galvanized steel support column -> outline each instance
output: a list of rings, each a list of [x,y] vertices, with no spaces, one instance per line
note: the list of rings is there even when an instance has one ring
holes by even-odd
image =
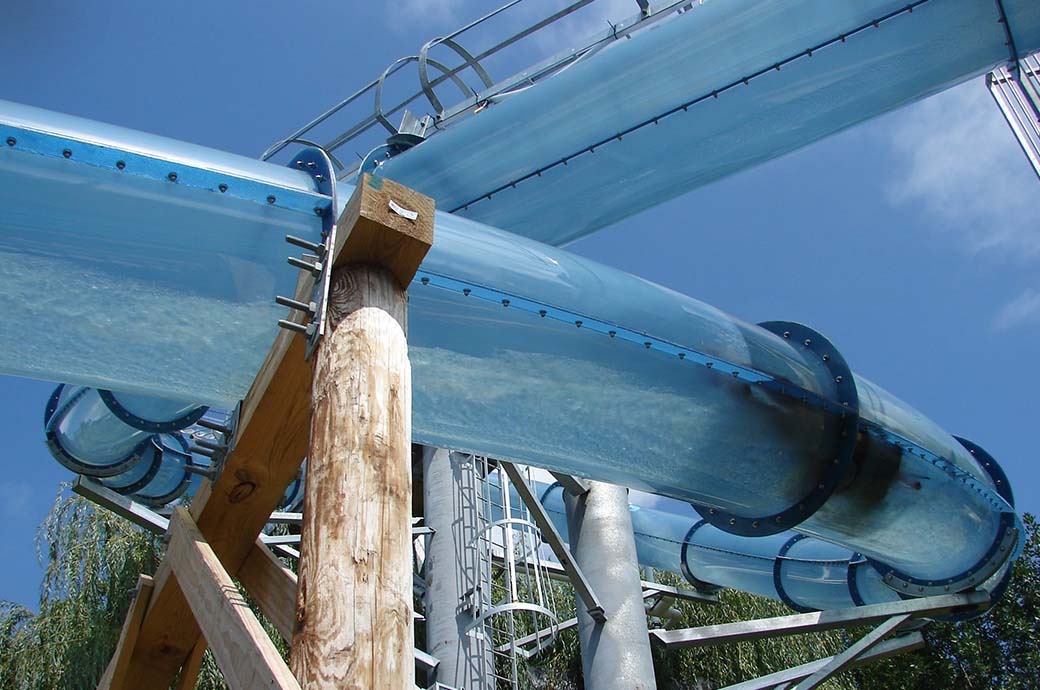
[[[628,503],[628,490],[622,487],[594,481],[589,483],[589,491],[582,495],[565,494],[571,552],[597,594],[606,614],[606,622],[598,622],[590,616],[581,598],[577,598],[578,621],[585,688],[589,690],[654,690],[656,686],[639,569]]]
[[[486,579],[487,562],[477,551],[479,531],[483,521],[477,500],[475,468],[472,456],[426,446],[423,450],[423,488],[425,525],[434,531],[428,543],[425,561],[427,588],[424,596],[427,651],[439,661],[435,679],[448,686],[470,690],[488,690],[494,687],[491,642],[477,631],[470,632],[475,622],[473,604],[480,601],[478,588]]]

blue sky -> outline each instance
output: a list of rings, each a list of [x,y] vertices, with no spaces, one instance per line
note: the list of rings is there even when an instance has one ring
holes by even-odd
[[[1040,234],[1033,205],[1040,187],[982,85],[977,80],[654,208],[571,246],[573,250],[696,297],[748,321],[795,320],[809,324],[835,341],[853,368],[900,396],[950,430],[986,447],[1008,470],[1021,510],[1039,512],[1038,478],[1029,423],[1040,372],[1036,359],[1040,320]],[[489,8],[492,3],[408,0],[386,3],[272,2],[182,3],[11,1],[0,24],[0,98],[79,115],[252,156],[426,41]],[[0,532],[9,560],[0,577],[0,597],[36,607],[40,573],[32,536],[68,472],[51,459],[43,445],[42,412],[52,384],[0,377],[0,431],[5,439],[0,482]],[[634,1],[604,0],[605,13],[615,18],[633,13]],[[46,328],[46,314],[35,324],[4,324],[5,328]],[[598,17],[585,19],[583,27],[601,27]],[[548,43],[570,39],[562,31]]]

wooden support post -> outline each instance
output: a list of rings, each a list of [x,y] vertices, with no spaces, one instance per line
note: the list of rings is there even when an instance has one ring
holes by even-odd
[[[406,289],[433,239],[433,201],[387,180],[373,180],[365,176],[347,205],[338,227],[348,231],[332,275],[325,336],[318,349],[313,379],[311,444],[308,456],[295,627],[291,645],[291,667],[305,690],[362,689],[412,690],[414,686],[411,538],[411,379],[406,340]]]
[[[176,507],[171,519],[170,540],[167,554],[180,587],[203,634],[213,651],[224,678],[232,690],[253,690],[259,688],[278,690],[299,690],[299,685],[212,549],[200,533],[188,512],[183,507]]]
[[[115,652],[98,686],[98,690],[119,690],[128,687],[125,682],[131,656],[136,645],[138,635],[154,586],[154,582],[152,578],[146,575],[139,575],[137,586],[134,598],[124,622]]]

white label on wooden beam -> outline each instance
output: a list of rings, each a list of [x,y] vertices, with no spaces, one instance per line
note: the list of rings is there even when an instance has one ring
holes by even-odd
[[[397,214],[409,220],[415,221],[420,216],[418,212],[404,208],[392,199],[387,203],[390,209]]]

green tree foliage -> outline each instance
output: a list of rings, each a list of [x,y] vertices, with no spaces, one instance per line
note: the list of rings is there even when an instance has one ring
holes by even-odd
[[[146,531],[81,497],[63,497],[64,487],[37,533],[37,555],[46,565],[38,614],[12,602],[0,602],[0,688],[24,690],[95,690],[114,650],[140,574],[153,574],[163,554],[163,544]],[[207,651],[195,690],[226,690],[226,685],[211,653]],[[288,648],[251,599],[246,599],[283,655],[288,657]]]
[[[139,573],[153,573],[162,555],[162,544],[152,536],[81,498],[59,498],[37,534],[38,552],[46,567],[38,614],[16,604],[0,603],[0,688],[93,690],[115,647]],[[1039,688],[1040,652],[1040,529],[1034,516],[1025,515],[1026,543],[1003,599],[987,616],[962,623],[935,623],[926,628],[927,649],[844,673],[826,686],[829,690],[889,690],[971,688],[1022,690]],[[834,654],[854,640],[857,633],[831,632],[712,648],[675,651],[653,650],[659,690],[709,690]],[[522,664],[521,687],[542,690],[578,690],[582,689],[580,651],[575,630],[563,632],[552,648]],[[697,626],[790,613],[780,604],[736,591],[724,591],[717,605],[680,602],[681,626]],[[207,654],[196,690],[222,690],[226,687],[211,655]],[[555,582],[550,587],[562,620],[574,614],[573,595],[569,587]],[[259,616],[283,654],[288,651],[269,624]],[[680,584],[677,578],[660,578],[667,584]],[[520,624],[517,634],[532,632]]]
[[[1026,539],[1023,552],[1012,568],[1012,576],[1002,599],[986,616],[962,623],[933,623],[922,632],[928,644],[926,649],[865,667],[852,672],[862,689],[895,690],[926,688],[945,690],[955,688],[978,689],[1024,690],[1040,688],[1040,530],[1035,516],[1026,513],[1023,518]]]
[[[153,573],[160,557],[160,546],[154,538],[107,511],[94,509],[92,504],[81,498],[62,498],[60,492],[53,509],[40,527],[37,536],[37,552],[46,567],[41,593],[39,613],[34,615],[24,607],[6,602],[0,604],[0,687],[24,690],[94,690],[116,644],[139,573]]]

